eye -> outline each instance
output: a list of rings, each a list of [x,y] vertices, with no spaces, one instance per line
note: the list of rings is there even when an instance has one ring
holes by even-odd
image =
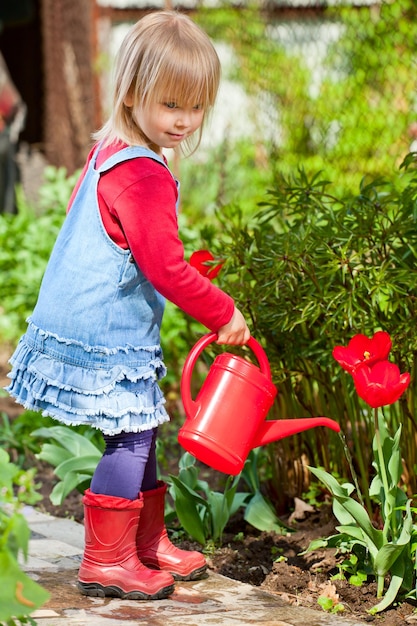
[[[196,110],[203,110],[203,108],[204,108],[202,104],[198,104],[194,106],[193,109]]]
[[[164,102],[164,105],[169,109],[175,109],[177,107],[177,103],[172,101],[168,101],[170,102]]]

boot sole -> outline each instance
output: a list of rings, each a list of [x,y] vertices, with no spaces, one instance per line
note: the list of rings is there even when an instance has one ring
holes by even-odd
[[[175,581],[192,581],[207,577],[207,565],[205,565],[198,569],[197,569],[186,575],[182,575],[178,573],[170,571],[170,572]]]
[[[154,594],[149,594],[138,590],[127,592],[116,586],[103,586],[98,583],[83,583],[79,581],[77,583],[78,588],[83,595],[95,597],[112,597],[130,600],[154,600],[165,599],[174,592],[175,585],[170,585],[163,588]]]

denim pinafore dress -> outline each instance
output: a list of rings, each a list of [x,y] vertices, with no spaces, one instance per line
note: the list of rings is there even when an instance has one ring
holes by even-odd
[[[97,197],[97,186],[101,174],[123,161],[139,157],[153,158],[170,172],[163,159],[147,148],[129,147],[119,151],[96,169],[97,150],[93,155],[86,173],[59,234],[46,269],[36,306],[28,322],[28,327],[11,358],[10,384],[6,389],[23,407],[38,411],[68,425],[89,425],[109,434],[147,430],[169,420],[164,404],[164,398],[157,381],[166,374],[160,343],[160,329],[165,301],[143,274],[128,250],[121,249],[109,237],[102,222]]]

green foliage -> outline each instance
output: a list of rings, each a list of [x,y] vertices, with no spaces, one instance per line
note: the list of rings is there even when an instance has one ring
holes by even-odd
[[[209,540],[215,543],[221,541],[224,529],[231,516],[243,505],[249,494],[237,491],[239,477],[228,477],[223,493],[212,491],[206,481],[198,480],[198,470],[195,466],[195,459],[189,453],[185,453],[180,459],[178,476],[169,475],[170,493],[174,501],[176,513],[183,529],[194,539],[204,546]]]
[[[253,98],[252,102],[254,123],[269,117],[269,137],[258,131],[259,143],[267,147],[271,161],[271,168],[289,174],[301,163],[308,173],[322,170],[335,181],[339,190],[355,189],[364,175],[387,175],[407,153],[411,139],[408,128],[415,120],[415,42],[417,34],[417,9],[414,0],[397,0],[393,2],[381,2],[378,7],[336,6],[325,8],[320,17],[313,21],[281,18],[269,13],[261,3],[252,2],[244,8],[227,5],[198,11],[197,17],[215,39],[228,42],[234,53],[235,76]],[[311,58],[315,46],[317,54],[312,70]],[[331,42],[331,32],[337,34]]]
[[[366,560],[356,567],[363,574],[366,570],[368,558],[378,585],[377,596],[382,599],[370,612],[376,613],[384,610],[394,602],[401,593],[416,600],[415,585],[415,542],[416,538],[410,501],[399,485],[401,478],[400,427],[392,439],[389,435],[383,419],[379,419],[373,443],[374,465],[376,473],[371,485],[370,494],[377,504],[383,523],[383,529],[374,528],[369,512],[351,496],[355,488],[350,483],[340,484],[333,476],[319,468],[310,468],[311,472],[326,485],[333,498],[333,512],[340,525],[336,528],[340,534],[328,538],[325,543],[330,546],[343,547],[352,551],[357,545],[366,550],[362,554]],[[389,573],[390,577],[389,585],[384,594],[384,580]]]
[[[182,205],[182,213],[187,217],[187,221],[190,226],[200,228],[202,224],[210,224],[216,210],[220,207],[238,201],[243,212],[248,215],[252,214],[257,202],[264,194],[265,188],[271,183],[273,167],[264,154],[264,150],[256,146],[251,138],[232,141],[225,137],[219,146],[204,150],[200,149],[197,153],[181,162],[180,171],[181,188],[185,189]],[[184,239],[184,227],[180,225],[181,238]],[[198,232],[194,229],[194,241]]]
[[[278,393],[273,417],[297,417],[326,415],[338,421],[349,440],[349,446],[357,468],[364,497],[368,499],[371,442],[373,434],[372,417],[359,401],[350,382],[342,376],[332,356],[334,345],[344,344],[359,331],[371,337],[378,328],[389,332],[393,341],[393,356],[402,371],[416,372],[417,346],[417,250],[415,246],[417,177],[413,159],[408,159],[403,169],[390,180],[363,180],[358,194],[338,197],[331,193],[331,184],[318,174],[310,177],[302,170],[292,177],[281,177],[269,194],[269,201],[260,204],[260,211],[250,221],[234,206],[226,207],[218,215],[223,240],[214,251],[228,259],[220,276],[221,285],[233,296],[251,324],[254,336],[263,342],[269,358]],[[337,449],[340,444],[328,430],[315,429],[292,439],[272,444],[271,463],[276,458],[275,477],[277,493],[284,483],[285,457],[292,461],[306,454],[310,463],[343,476],[349,469]],[[386,410],[388,422],[394,429],[402,422],[404,429],[402,449],[409,489],[415,491],[415,460],[417,456],[414,428],[417,421],[415,402],[417,382],[414,374],[407,396]]]
[[[24,467],[26,459],[30,454],[34,454],[39,451],[39,443],[30,435],[39,420],[46,421],[38,414],[30,411],[26,411],[14,419],[10,419],[6,413],[2,412],[0,415],[0,447],[7,451],[13,462],[20,467]]]
[[[360,568],[364,566],[364,557],[361,561],[356,554],[350,551],[348,558],[346,558],[338,565],[339,573],[333,576],[331,580],[345,580],[347,575],[349,584],[360,587],[368,578],[368,572]],[[327,541],[320,541],[320,546],[327,545]]]
[[[18,620],[22,623],[27,623],[24,616],[28,616],[36,609],[43,605],[49,597],[48,593],[22,571],[18,563],[18,555],[21,554],[27,560],[30,531],[25,518],[21,513],[21,509],[24,504],[33,504],[40,498],[34,489],[34,469],[25,472],[12,463],[6,452],[0,449],[0,622],[12,625]]]
[[[262,448],[257,448],[250,451],[241,474],[242,479],[246,482],[251,494],[247,499],[245,504],[244,517],[245,521],[255,528],[262,531],[274,531],[281,534],[291,532],[291,529],[287,526],[279,519],[270,502],[266,499],[262,493],[260,476],[259,459],[262,453]]]
[[[288,359],[297,359],[300,351],[326,365],[331,362],[332,341],[340,340],[340,333],[355,326],[368,331],[400,321],[400,327],[395,327],[395,345],[405,353],[416,344],[416,332],[405,338],[405,328],[409,331],[408,313],[415,315],[413,298],[407,299],[411,283],[410,272],[415,272],[416,251],[414,241],[416,217],[415,201],[417,178],[413,170],[403,190],[396,188],[395,183],[381,180],[362,182],[358,195],[339,199],[327,192],[330,184],[318,174],[309,177],[301,170],[296,177],[279,179],[269,194],[269,202],[260,203],[261,210],[251,223],[244,223],[240,214],[232,207],[218,217],[228,238],[229,272],[232,276],[231,284],[247,290],[240,297],[256,328]],[[312,341],[310,328],[316,323],[321,331]],[[293,333],[294,342],[285,341],[285,333]]]
[[[103,452],[102,440],[97,438],[97,433],[85,427],[76,429],[63,426],[54,426],[36,429],[32,434],[34,437],[46,439],[37,458],[48,462],[55,468],[54,473],[60,480],[54,487],[50,495],[50,499],[54,505],[60,505],[73,489],[77,489],[82,493],[88,488],[93,474]],[[92,441],[96,437],[96,442]]]
[[[334,599],[328,596],[323,595],[318,598],[317,602],[322,609],[327,612],[333,614],[340,613],[345,610],[343,604],[334,602]]]
[[[44,170],[44,182],[39,191],[39,197],[38,208],[41,212],[62,214],[60,219],[63,219],[70,197],[72,191],[80,174],[79,170],[75,171],[72,175],[68,175],[67,170],[63,167],[46,166]]]
[[[40,191],[40,208],[42,212],[38,213],[26,203],[23,197],[19,194],[17,215],[0,214],[0,272],[2,279],[0,283],[0,339],[15,342],[21,335],[26,327],[25,321],[35,306],[42,277],[54,243],[65,216],[65,210],[76,175],[67,178],[65,170],[48,167],[45,172],[46,181]]]
[[[223,531],[230,519],[240,507],[244,507],[244,519],[250,524],[259,530],[282,532],[290,530],[281,522],[261,492],[257,468],[257,461],[258,449],[250,452],[242,473],[234,477],[228,476],[222,493],[213,491],[207,482],[198,478],[199,471],[195,464],[195,459],[188,453],[184,453],[179,462],[179,472],[178,476],[169,475],[170,493],[174,501],[176,514],[184,530],[194,539],[204,545],[208,542],[221,543]],[[245,481],[250,491],[241,493],[237,491],[241,478]]]
[[[327,138],[332,121],[337,120],[337,137],[335,141],[322,144],[323,155],[328,158],[327,173],[335,169],[347,179],[358,181],[358,172],[384,176],[406,155],[411,138],[408,134],[408,127],[415,117],[414,98],[412,94],[412,84],[414,69],[414,56],[413,45],[403,44],[414,41],[417,33],[416,24],[416,7],[413,0],[400,0],[394,3],[382,2],[377,14],[348,8],[329,11],[329,18],[343,24],[344,29],[341,38],[332,46],[328,59],[328,78],[322,82],[319,96],[313,104],[317,117],[314,123],[314,135]]]

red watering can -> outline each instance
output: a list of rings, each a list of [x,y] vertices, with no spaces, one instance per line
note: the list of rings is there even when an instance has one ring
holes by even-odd
[[[241,357],[227,353],[217,355],[195,400],[191,396],[191,379],[195,364],[202,351],[218,337],[214,332],[202,337],[191,350],[185,362],[181,382],[181,395],[187,419],[178,434],[178,440],[182,447],[199,460],[217,470],[227,474],[236,475],[242,470],[247,457],[251,449],[318,426],[326,426],[337,432],[341,431],[338,423],[326,417],[274,420],[264,421],[278,391],[272,382],[269,362],[261,345],[252,336],[247,345],[252,349],[258,361],[260,368]]]

